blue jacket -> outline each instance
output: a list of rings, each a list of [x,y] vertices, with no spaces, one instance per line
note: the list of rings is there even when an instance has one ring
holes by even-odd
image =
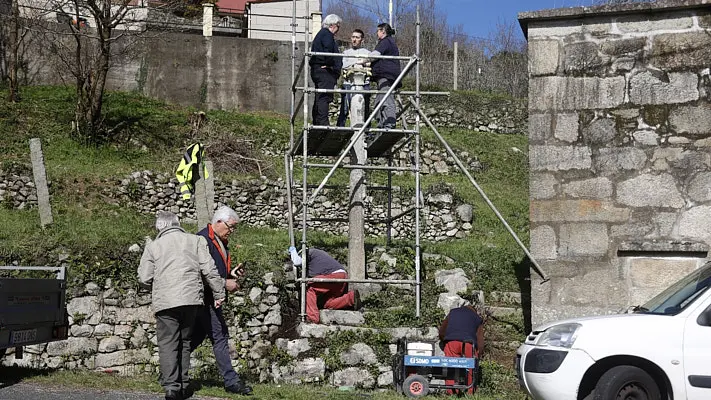
[[[445,341],[454,341],[471,342],[476,348],[477,344],[477,331],[483,322],[482,318],[473,310],[469,307],[463,306],[451,310],[446,319],[447,321],[443,339]]]
[[[333,35],[328,28],[322,28],[315,37],[312,44],[311,51],[316,52],[337,53],[335,54],[341,53]],[[340,74],[342,66],[342,57],[314,56],[310,58],[309,65],[313,67],[320,67],[324,66],[331,67],[334,73]]]
[[[215,265],[219,274],[223,278],[227,278],[230,267],[230,256],[227,241],[223,242],[225,249],[225,254],[223,255],[220,249],[219,245],[216,241],[221,239],[216,237],[210,223],[207,227],[197,233],[197,235],[202,236],[207,240],[207,242],[211,257],[213,258]],[[209,305],[214,303],[214,299],[210,290],[205,290],[205,304]]]
[[[322,250],[314,248],[308,249],[307,268],[307,277],[314,277],[320,275],[327,275],[341,269],[345,270],[345,268],[336,260],[326,252]]]
[[[388,79],[391,83],[395,81],[401,72],[400,62],[399,60],[385,59],[377,59],[372,62],[372,67],[373,81],[383,78]],[[382,55],[387,56],[399,56],[399,50],[394,40],[391,36],[387,36],[381,40],[380,40],[375,49],[377,51]]]

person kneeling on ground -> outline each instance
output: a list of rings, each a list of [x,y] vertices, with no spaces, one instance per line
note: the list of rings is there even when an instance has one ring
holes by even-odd
[[[360,296],[358,290],[348,291],[348,284],[344,282],[309,282],[306,296],[306,309],[307,319],[315,324],[320,322],[319,304],[323,304],[323,309],[341,309],[352,308],[356,310],[360,309]],[[312,248],[307,250],[306,262],[307,268],[307,277],[311,278],[332,279],[347,279],[348,277],[344,267],[335,259],[323,250]],[[301,266],[303,261],[293,246],[288,249],[294,266]]]
[[[442,323],[439,329],[439,339],[444,345],[444,354],[448,357],[466,357],[471,358],[475,356],[478,358],[482,356],[484,340],[483,331],[483,320],[471,304],[464,306],[452,309]],[[471,385],[473,381],[473,370],[467,371],[467,385]],[[451,385],[455,384],[454,380],[446,380],[446,385]],[[474,386],[466,392],[473,393]],[[450,389],[446,393],[453,394],[454,392]]]

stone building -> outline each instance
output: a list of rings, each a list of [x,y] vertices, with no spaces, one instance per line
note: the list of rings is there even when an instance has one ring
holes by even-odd
[[[711,242],[711,80],[711,0],[664,0],[655,2],[546,10],[519,14],[519,21],[529,43],[530,220],[532,253],[551,279],[544,283],[532,272],[532,323],[537,324],[566,317],[615,312],[646,301],[680,277],[706,263]]]

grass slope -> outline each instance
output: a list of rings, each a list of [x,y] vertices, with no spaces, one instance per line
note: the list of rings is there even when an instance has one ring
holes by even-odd
[[[169,105],[131,93],[110,92],[105,97],[105,123],[112,131],[109,144],[97,148],[81,146],[69,138],[74,100],[73,90],[59,87],[24,87],[22,102],[15,104],[5,102],[5,92],[0,91],[0,136],[3,155],[0,169],[31,176],[28,140],[36,136],[42,139],[55,223],[44,229],[40,228],[37,210],[13,210],[0,198],[0,262],[5,265],[15,262],[25,265],[41,265],[60,253],[68,256],[73,284],[79,286],[90,280],[101,282],[108,278],[129,287],[135,285],[135,268],[140,254],[126,253],[129,246],[153,235],[153,218],[119,204],[105,193],[131,172],[144,170],[172,174],[187,144],[199,140],[209,144],[208,155],[215,162],[219,177],[225,180],[254,178],[260,173],[274,179],[283,174],[283,157],[268,155],[283,153],[289,140],[288,118],[267,113],[206,112],[207,122],[199,133],[192,132],[194,109]],[[528,268],[523,252],[463,174],[454,170],[448,175],[429,174],[422,177],[423,189],[449,184],[457,198],[475,205],[472,236],[460,240],[436,243],[423,242],[423,251],[446,255],[456,260],[459,267],[475,266],[476,271],[469,271],[473,279],[473,289],[519,291]],[[476,156],[485,168],[474,177],[524,243],[528,243],[528,210],[527,137],[444,129],[440,131],[454,150]],[[241,226],[230,246],[236,260],[251,260],[250,279],[256,281],[265,271],[280,269],[288,237],[286,231]],[[491,393],[507,392],[516,385],[509,368],[491,364]],[[314,231],[309,238],[327,247],[341,250],[348,239]],[[406,189],[415,187],[412,176],[396,176],[393,183]],[[233,156],[240,149],[249,157],[261,160],[262,171],[258,171],[243,158]],[[508,329],[509,340],[520,340],[522,328]],[[367,238],[368,245],[384,245],[383,238]],[[423,141],[435,143],[435,136],[424,130]],[[348,176],[340,171],[333,179],[345,183]],[[397,242],[396,247],[407,249],[412,242]],[[372,181],[383,183],[382,175],[373,174]],[[265,154],[260,148],[266,145],[275,151]],[[433,312],[427,317],[435,321],[441,316]],[[412,323],[411,318],[403,317],[401,323]],[[422,302],[434,306],[436,298]],[[317,182],[318,173],[309,176]],[[500,358],[507,364],[510,356]],[[186,226],[194,232],[197,226]]]

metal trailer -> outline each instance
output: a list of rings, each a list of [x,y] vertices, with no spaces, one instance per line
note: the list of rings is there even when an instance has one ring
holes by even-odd
[[[411,398],[425,397],[433,389],[448,389],[465,391],[478,385],[479,368],[478,357],[453,357],[413,354],[408,354],[406,339],[400,339],[397,344],[397,352],[393,359],[393,381],[397,392]],[[453,380],[455,384],[448,384],[431,383],[433,379],[442,380]],[[467,375],[471,372],[473,378],[471,384],[467,384]]]
[[[0,277],[0,357],[4,356],[8,348],[15,348],[15,359],[21,359],[23,355],[23,346],[63,340],[68,337],[69,322],[66,307],[66,267],[26,267],[0,266],[0,272],[9,272],[4,275],[15,275],[14,277]],[[35,278],[33,277],[45,273],[53,274],[55,278]],[[34,278],[22,277],[30,275]]]

